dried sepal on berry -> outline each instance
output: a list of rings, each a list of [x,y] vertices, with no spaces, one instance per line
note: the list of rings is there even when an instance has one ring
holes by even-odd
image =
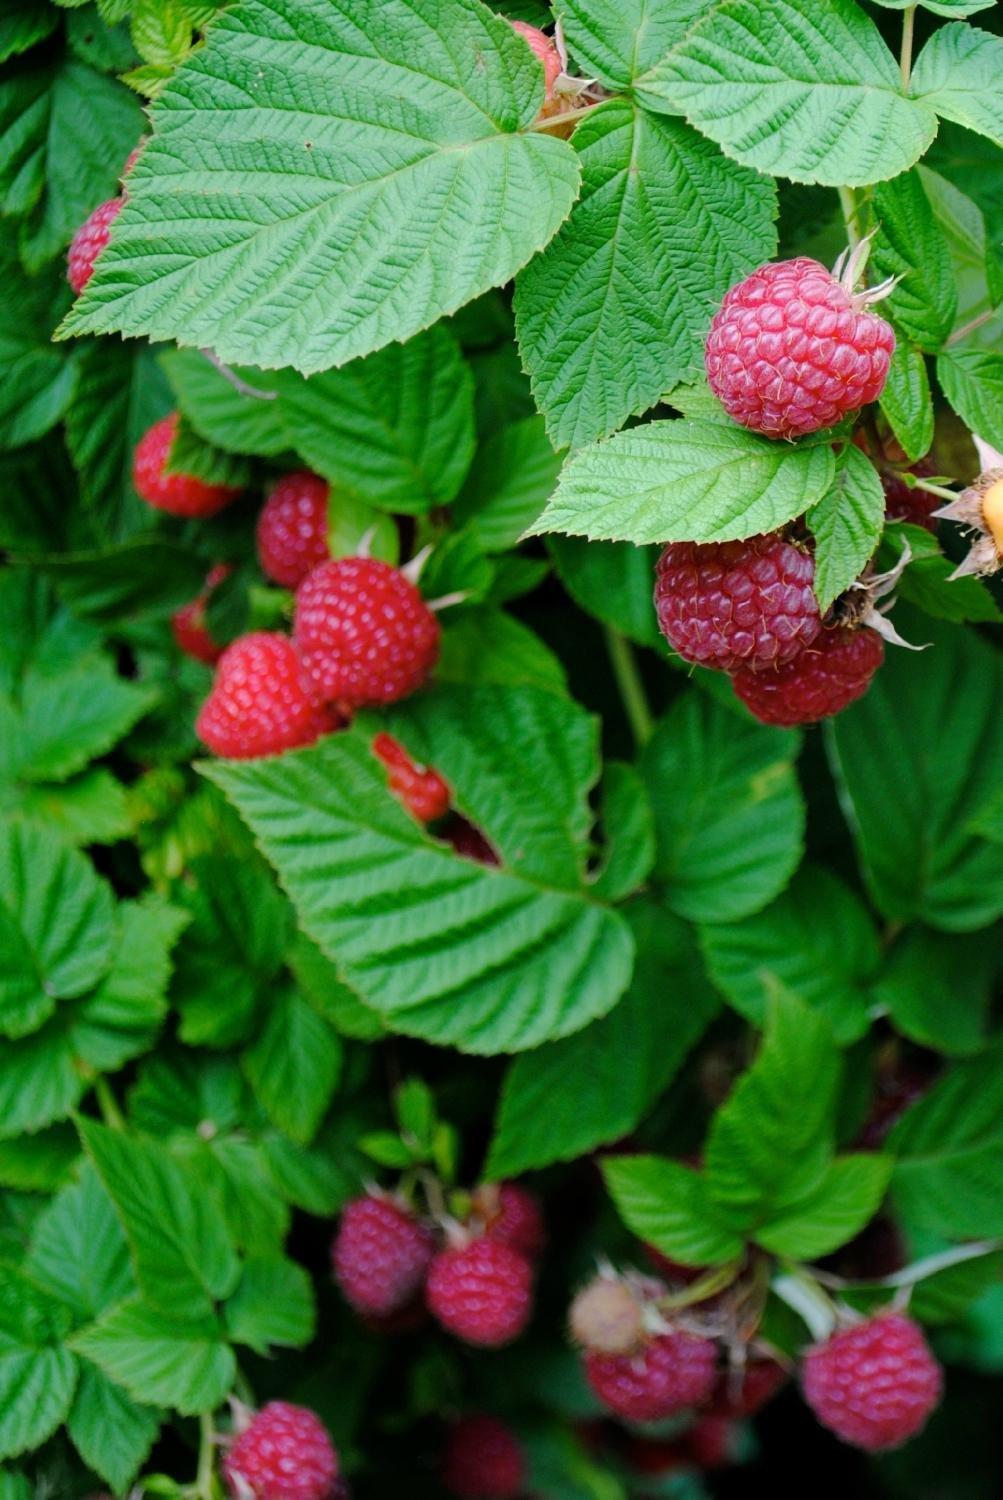
[[[1003,465],[985,470],[973,484],[960,493],[957,499],[932,513],[937,517],[956,521],[976,535],[967,556],[951,575],[952,580],[968,575],[990,576],[1003,567]]]

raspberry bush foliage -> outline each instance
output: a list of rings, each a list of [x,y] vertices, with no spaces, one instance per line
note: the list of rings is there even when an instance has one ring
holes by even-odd
[[[0,5],[0,471],[0,1499],[316,1500],[387,1495],[696,1500],[784,1483],[797,1461],[842,1495],[987,1497],[1003,1490],[992,1412],[1003,1370],[1003,1054],[995,1006],[1003,896],[1003,671],[999,655],[1003,526],[1003,24],[979,0],[249,0],[36,0]]]

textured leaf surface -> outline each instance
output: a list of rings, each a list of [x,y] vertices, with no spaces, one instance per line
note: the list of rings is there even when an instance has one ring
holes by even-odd
[[[552,236],[574,201],[580,175],[575,154],[564,141],[519,132],[534,118],[542,98],[542,69],[510,27],[472,0],[456,0],[445,13],[437,0],[383,0],[360,13],[354,0],[250,0],[216,19],[206,41],[173,76],[154,108],[154,137],[130,177],[130,198],[80,309],[71,315],[66,331],[118,331],[210,347],[226,361],[318,371],[408,337],[492,286],[502,284]]]
[[[744,1241],[729,1226],[707,1194],[705,1179],[690,1167],[655,1156],[614,1156],[604,1161],[602,1169],[608,1189],[623,1220],[639,1238],[686,1265],[718,1264],[740,1253]]]
[[[1003,39],[975,27],[962,24],[949,24],[937,30],[923,48],[916,61],[912,83],[912,92],[920,96],[942,116],[985,136],[1003,148]]]
[[[67,1431],[86,1465],[121,1492],[131,1483],[149,1453],[160,1427],[160,1416],[156,1411],[133,1401],[127,1393],[87,1360],[82,1360],[75,1399],[67,1421]]]
[[[115,1384],[120,1385],[137,1401],[174,1408],[184,1416],[218,1407],[231,1389],[235,1373],[235,1359],[215,1318],[189,1322],[135,1298],[119,1304],[95,1323],[74,1336],[72,1348],[94,1362]]]
[[[465,522],[483,550],[499,553],[515,545],[526,528],[536,520],[555,487],[561,467],[561,456],[554,451],[547,437],[543,418],[535,416],[509,424],[491,432],[479,447],[462,492],[452,508],[458,522]]]
[[[290,989],[272,994],[263,1026],[252,1046],[244,1053],[243,1066],[257,1098],[273,1121],[293,1139],[308,1145],[315,1134],[336,1087],[341,1064],[341,1046],[331,1026],[303,998]]]
[[[653,601],[654,571],[659,549],[653,546],[639,547],[627,542],[589,542],[580,537],[555,534],[547,538],[547,545],[562,582],[574,601],[583,609],[638,644],[664,650],[664,642],[658,630]]]
[[[125,1237],[111,1202],[91,1164],[86,1165],[78,1180],[63,1188],[36,1223],[26,1267],[38,1284],[71,1308],[78,1322],[88,1321],[135,1290]]]
[[[878,545],[884,524],[885,496],[878,473],[871,462],[858,448],[849,445],[832,488],[810,511],[807,519],[816,543],[815,553],[816,565],[814,588],[822,612],[855,581]]]
[[[77,1382],[77,1362],[61,1342],[68,1331],[68,1313],[61,1305],[10,1266],[0,1267],[0,1458],[7,1458],[41,1445],[66,1418]]]
[[[878,565],[893,567],[901,559],[903,544],[907,542],[912,555],[897,588],[898,598],[909,601],[932,617],[956,622],[999,622],[1003,616],[985,582],[973,576],[951,578],[955,565],[941,550],[937,539],[924,528],[904,523],[886,529]]]
[[[925,193],[919,171],[911,171],[875,188],[872,211],[878,231],[872,246],[871,261],[875,282],[891,275],[903,278],[888,298],[887,307],[897,328],[922,349],[937,350],[952,328],[957,304],[957,293],[949,245]]]
[[[774,1254],[809,1259],[828,1254],[853,1239],[873,1217],[881,1205],[892,1171],[892,1158],[871,1154],[843,1156],[832,1163],[813,1191],[794,1206],[771,1219],[757,1230],[756,1242]]]
[[[887,1008],[896,1027],[915,1042],[949,1054],[964,1054],[978,1051],[983,1042],[997,955],[993,934],[945,934],[914,925],[907,929],[890,953],[874,991],[876,1000]]]
[[[993,350],[986,350],[962,345],[944,352],[937,360],[937,375],[948,401],[969,428],[997,449],[1003,449],[1003,354]]]
[[[920,351],[899,340],[892,357],[886,382],[879,404],[907,458],[912,462],[926,455],[932,445],[934,432],[934,414],[925,359]]]
[[[555,9],[564,23],[566,40],[575,60],[614,92],[621,90],[658,61],[712,5],[712,0],[612,0],[560,0]]]
[[[313,1334],[315,1317],[313,1285],[306,1270],[292,1260],[276,1256],[251,1258],[246,1262],[241,1280],[225,1311],[227,1326],[233,1339],[264,1354],[271,1345],[295,1347],[308,1343]]]

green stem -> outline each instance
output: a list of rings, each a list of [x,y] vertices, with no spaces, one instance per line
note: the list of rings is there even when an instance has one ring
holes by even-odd
[[[543,133],[571,122],[576,122],[592,111],[595,107],[594,103],[578,107],[536,121],[528,128],[539,133]]]
[[[906,476],[900,475],[907,483],[911,478],[912,482],[911,487],[918,488],[941,498],[949,503],[959,499],[959,492],[924,480],[916,479],[913,475]]]
[[[94,1080],[93,1086],[95,1098],[100,1109],[103,1120],[110,1128],[121,1131],[126,1129],[126,1122],[113,1093],[105,1077],[98,1075]]]
[[[202,1412],[199,1417],[200,1439],[197,1477],[196,1482],[198,1500],[213,1500],[213,1477],[215,1454],[213,1412]]]
[[[969,334],[985,324],[993,318],[996,310],[990,307],[953,331],[945,342],[945,347],[950,346],[962,340]]]
[[[612,666],[626,714],[638,748],[642,748],[650,738],[654,728],[654,724],[637,664],[631,645],[620,633],[611,627],[606,627],[605,636]]]
[[[837,190],[842,210],[845,229],[850,247],[854,249],[860,241],[861,236],[857,204],[853,189],[841,185]]]
[[[900,57],[900,71],[903,90],[907,91],[910,87],[914,33],[915,16],[917,5],[911,4],[905,10],[903,16],[903,27]]]

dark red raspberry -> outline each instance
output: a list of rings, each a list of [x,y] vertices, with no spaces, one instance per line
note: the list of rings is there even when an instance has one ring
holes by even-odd
[[[433,1259],[426,1286],[426,1299],[429,1309],[444,1328],[469,1344],[494,1348],[510,1343],[523,1332],[531,1313],[533,1272],[527,1258],[505,1243],[480,1236],[466,1245],[445,1250]]]
[[[69,247],[67,259],[67,278],[74,292],[78,295],[83,291],[92,276],[96,260],[108,242],[112,224],[124,205],[124,197],[117,197],[101,204],[93,211],[76,232]]]
[[[743,666],[759,668],[784,665],[815,639],[822,625],[813,588],[814,558],[808,553],[776,533],[735,542],[701,544],[684,542],[667,545],[657,564],[654,599],[659,628],[669,643],[686,661],[729,672]]]
[[[257,758],[312,743],[322,734],[338,726],[337,716],[313,700],[294,646],[288,638],[278,633],[255,632],[236,639],[224,652],[218,664],[213,687],[198,716],[195,733],[216,754],[233,759]]]
[[[229,564],[218,564],[207,575],[203,589],[196,598],[174,612],[171,617],[172,630],[177,645],[182,652],[208,665],[215,665],[225,648],[212,638],[206,624],[206,605],[213,591],[233,570]]]
[[[792,662],[776,670],[760,671],[740,670],[731,677],[736,694],[760,722],[787,727],[813,723],[838,713],[864,695],[883,660],[884,646],[881,637],[869,628],[837,627],[824,630],[815,641]]]
[[[335,1278],[346,1300],[360,1313],[383,1318],[399,1312],[414,1298],[423,1283],[435,1249],[435,1241],[431,1229],[389,1198],[367,1195],[348,1204],[342,1214],[338,1232],[332,1246],[332,1265]]]
[[[788,1381],[787,1372],[774,1359],[751,1359],[741,1371],[724,1371],[718,1379],[711,1407],[712,1414],[723,1417],[736,1418],[752,1416],[770,1401]]]
[[[456,814],[445,834],[446,840],[458,855],[486,865],[497,866],[501,863],[496,852],[481,832],[462,815]]]
[[[804,1360],[803,1383],[805,1399],[820,1422],[845,1441],[871,1452],[897,1447],[919,1431],[941,1398],[942,1374],[917,1324],[899,1313],[884,1312],[843,1330],[810,1349]]]
[[[258,519],[256,535],[258,556],[262,570],[271,580],[287,588],[296,588],[311,570],[329,557],[328,530],[328,509],[329,487],[328,482],[310,471],[298,470],[282,476],[271,489]]]
[[[145,433],[136,447],[133,462],[133,484],[140,497],[154,508],[185,518],[205,518],[213,515],[229,504],[241,493],[239,489],[206,483],[194,476],[178,473],[165,473],[165,467],[178,425],[179,413],[173,412],[156,423]]]
[[[412,761],[403,746],[387,733],[381,732],[374,737],[372,748],[375,755],[389,770],[388,783],[391,791],[416,821],[423,823],[433,822],[445,816],[450,807],[450,792],[447,785],[435,770]]]
[[[390,703],[406,697],[422,685],[438,658],[440,633],[438,622],[413,584],[400,570],[375,559],[353,557],[323,562],[302,582],[297,593],[294,636],[306,667],[323,699],[356,708]]]
[[[222,1468],[231,1496],[242,1498],[250,1494],[257,1500],[333,1500],[341,1492],[338,1456],[325,1427],[314,1413],[306,1408],[279,1401],[267,1403],[233,1443],[223,1461]]]
[[[525,1479],[525,1462],[520,1444],[509,1427],[492,1416],[479,1414],[465,1417],[455,1424],[447,1439],[442,1460],[442,1478],[447,1491],[463,1500],[515,1500],[522,1492]]]
[[[791,261],[766,264],[729,290],[713,320],[705,349],[705,362],[709,383],[729,414],[743,426],[774,437],[795,438],[835,424],[846,415],[877,399],[884,386],[896,338],[890,325],[867,308],[867,293],[855,294],[818,262],[801,256]]]
[[[477,1189],[473,1196],[473,1210],[483,1222],[485,1235],[508,1244],[532,1261],[539,1257],[546,1244],[546,1231],[538,1199],[527,1189],[515,1181],[498,1184],[486,1184]]]
[[[584,1356],[585,1374],[596,1396],[614,1414],[626,1420],[642,1422],[658,1420],[686,1407],[704,1404],[712,1394],[716,1376],[716,1347],[711,1340],[680,1332],[654,1336],[637,1353],[618,1355],[587,1351]]]

